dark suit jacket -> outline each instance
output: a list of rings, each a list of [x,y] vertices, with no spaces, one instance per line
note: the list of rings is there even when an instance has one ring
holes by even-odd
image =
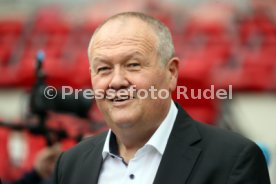
[[[196,122],[188,116],[186,112],[180,107],[178,107],[178,114],[155,178],[154,184],[270,184],[266,163],[263,154],[256,144],[236,134],[203,124]],[[102,151],[107,133],[106,132],[97,136],[84,140],[76,146],[62,154],[57,163],[54,180],[56,184],[96,184],[100,173],[102,162]]]

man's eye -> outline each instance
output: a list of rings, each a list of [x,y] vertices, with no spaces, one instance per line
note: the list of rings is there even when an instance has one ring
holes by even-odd
[[[138,63],[131,63],[127,65],[127,67],[134,68],[140,67],[140,64]]]
[[[104,72],[109,70],[111,68],[107,67],[100,67],[100,69],[99,67],[97,71],[100,72]]]

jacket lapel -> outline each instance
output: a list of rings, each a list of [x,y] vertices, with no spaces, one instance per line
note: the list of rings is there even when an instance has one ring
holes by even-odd
[[[154,184],[165,184],[169,183],[178,184],[184,184],[187,180],[200,154],[201,149],[193,147],[191,145],[201,140],[201,138],[198,131],[191,121],[193,121],[184,111],[181,107],[178,106],[178,114],[168,141],[167,146],[164,153],[156,175],[154,182]]]
[[[102,152],[104,143],[106,136],[106,134],[105,133],[103,137],[102,135],[102,139],[93,145],[93,149],[83,154],[83,163],[81,171],[82,171],[81,177],[79,181],[79,183],[86,184],[97,184],[99,176],[103,161],[102,156]]]

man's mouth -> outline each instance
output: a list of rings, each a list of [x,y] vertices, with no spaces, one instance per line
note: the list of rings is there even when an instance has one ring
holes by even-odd
[[[127,97],[122,97],[124,98],[120,97],[116,97],[111,101],[115,102],[119,102],[124,101],[130,99]]]
[[[132,93],[134,92],[130,92],[129,89],[122,89],[116,90],[112,89],[108,89],[105,94],[105,96],[106,100],[107,100],[111,102],[116,103],[128,101],[135,99],[135,94]],[[133,91],[132,89],[131,91]]]
[[[112,99],[108,99],[111,101],[114,102],[121,102],[134,99],[134,97],[126,96],[122,96],[124,97],[116,97]]]

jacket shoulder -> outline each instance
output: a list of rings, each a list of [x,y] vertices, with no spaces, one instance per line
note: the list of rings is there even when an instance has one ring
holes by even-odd
[[[85,180],[90,177],[92,173],[96,173],[98,168],[101,163],[101,154],[104,143],[106,138],[107,132],[105,132],[95,136],[85,139],[73,147],[62,153],[57,161],[54,174],[54,183],[62,183],[66,184],[77,183],[84,183]],[[94,167],[90,164],[94,162]],[[98,163],[98,167],[97,164],[95,164]]]
[[[220,151],[232,152],[229,150],[235,151],[242,150],[245,146],[249,146],[250,145],[254,147],[254,146],[258,147],[257,146],[254,142],[247,138],[235,132],[234,132],[210,125],[205,124],[203,123],[195,122],[195,126],[196,126],[199,132],[199,133],[202,137],[202,145],[207,148],[207,147],[212,148],[215,150],[219,151],[219,148],[224,148],[224,149]]]
[[[67,150],[63,153],[63,157],[71,157],[80,156],[78,155],[83,154],[90,151],[91,149],[95,148],[95,146],[103,145],[105,141],[105,139],[107,135],[107,131],[102,133],[101,133],[95,136],[90,137],[86,138],[80,142],[78,144]]]

